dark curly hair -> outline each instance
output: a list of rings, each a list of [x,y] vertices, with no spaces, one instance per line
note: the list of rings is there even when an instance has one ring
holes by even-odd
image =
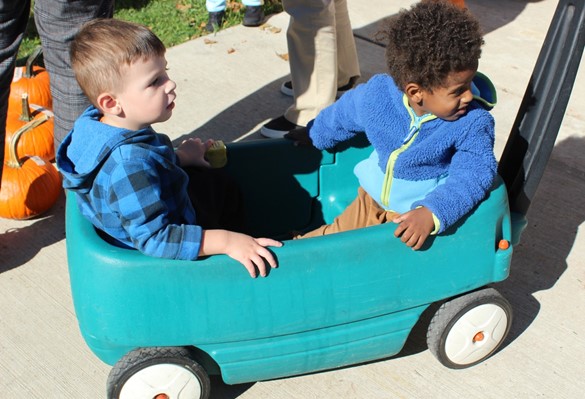
[[[389,73],[400,88],[404,89],[407,83],[416,83],[426,90],[443,86],[449,73],[462,71],[477,68],[478,61],[481,55],[481,47],[484,43],[479,23],[468,10],[459,8],[445,1],[437,0],[422,0],[408,10],[404,9],[386,21],[384,26],[379,34],[387,41],[386,58]]]

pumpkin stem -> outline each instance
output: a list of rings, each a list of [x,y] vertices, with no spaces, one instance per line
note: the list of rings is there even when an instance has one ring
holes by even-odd
[[[17,130],[12,137],[9,146],[9,157],[6,165],[13,168],[19,168],[22,166],[22,162],[20,160],[17,155],[17,147],[18,141],[23,134],[28,131],[34,129],[48,120],[49,116],[43,113],[41,117],[37,119],[31,121],[27,123]]]
[[[26,63],[25,72],[24,76],[27,78],[31,78],[33,75],[33,66],[36,62],[39,57],[42,53],[42,47],[38,45],[35,49],[27,59]]]
[[[27,122],[31,121],[33,118],[30,111],[30,106],[28,98],[28,93],[23,93],[21,103],[22,101],[22,107],[21,116],[20,114],[19,120]]]

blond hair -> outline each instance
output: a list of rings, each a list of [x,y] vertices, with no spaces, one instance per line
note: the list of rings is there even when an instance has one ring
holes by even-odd
[[[131,22],[114,19],[95,19],[83,25],[71,43],[70,49],[71,65],[81,89],[95,107],[98,96],[102,93],[123,87],[123,77],[124,69],[136,61],[164,56],[166,50],[164,45],[158,37],[145,26]]]

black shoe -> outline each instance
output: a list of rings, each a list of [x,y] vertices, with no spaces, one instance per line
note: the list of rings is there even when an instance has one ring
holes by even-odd
[[[247,6],[245,12],[243,20],[243,25],[249,27],[253,27],[261,25],[264,21],[264,14],[263,10],[261,6]]]
[[[285,134],[294,129],[302,127],[293,123],[289,121],[283,116],[274,119],[263,126],[260,131],[261,135],[268,138],[283,138]]]
[[[209,12],[208,15],[208,21],[206,25],[206,30],[210,32],[213,32],[220,29],[223,23],[224,17],[225,17],[225,13],[224,11],[221,11],[217,12]]]
[[[347,91],[353,88],[357,82],[358,78],[357,76],[350,78],[349,82],[345,85],[337,88],[337,97],[339,97]],[[294,96],[294,92],[292,86],[292,81],[287,81],[282,84],[280,89],[283,94],[293,97]]]

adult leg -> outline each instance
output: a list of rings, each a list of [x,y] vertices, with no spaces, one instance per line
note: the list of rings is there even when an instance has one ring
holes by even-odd
[[[242,0],[242,3],[246,6],[262,6],[263,2],[262,0]]]
[[[314,119],[321,110],[334,102],[339,88],[343,91],[351,87],[360,75],[356,49],[348,13],[346,0],[283,0],[284,9],[290,16],[287,38],[291,76],[290,86],[285,83],[281,89],[286,95],[292,91],[294,102],[286,111],[284,115],[269,122],[261,128],[261,134],[266,137],[277,138],[300,126],[305,126],[310,120]]]
[[[208,12],[216,12],[225,11],[226,7],[226,1],[224,0],[206,0],[206,8]]]
[[[109,18],[113,16],[114,6],[114,0],[36,0],[34,6],[34,17],[43,48],[44,59],[45,65],[49,73],[55,118],[54,132],[56,149],[72,127],[74,122],[89,104],[89,102],[79,87],[71,69],[69,53],[69,44],[79,29],[85,22],[98,18]]]
[[[4,164],[4,149],[6,120],[9,94],[10,86],[12,81],[17,53],[28,21],[30,10],[30,0],[0,0],[0,185],[2,178],[2,171]]]
[[[288,121],[304,127],[311,120],[315,118],[319,111],[334,102],[337,90],[337,50],[335,20],[335,5],[333,0],[283,0],[284,9],[290,16],[289,26],[287,30],[287,39],[292,85],[294,89],[294,103],[286,111],[284,116]]]
[[[265,16],[262,8],[263,0],[242,0],[242,2],[246,7],[242,23],[243,26],[252,27],[260,26],[264,21]]]
[[[343,87],[349,83],[353,85],[360,75],[360,70],[356,46],[348,11],[347,0],[335,0],[335,21],[336,33],[337,55],[337,66],[338,70],[337,79],[337,83],[338,87]]]
[[[206,8],[208,12],[208,21],[206,25],[206,30],[209,32],[213,32],[217,29],[220,29],[223,24],[224,18],[225,17],[226,1],[224,0],[206,0]]]

